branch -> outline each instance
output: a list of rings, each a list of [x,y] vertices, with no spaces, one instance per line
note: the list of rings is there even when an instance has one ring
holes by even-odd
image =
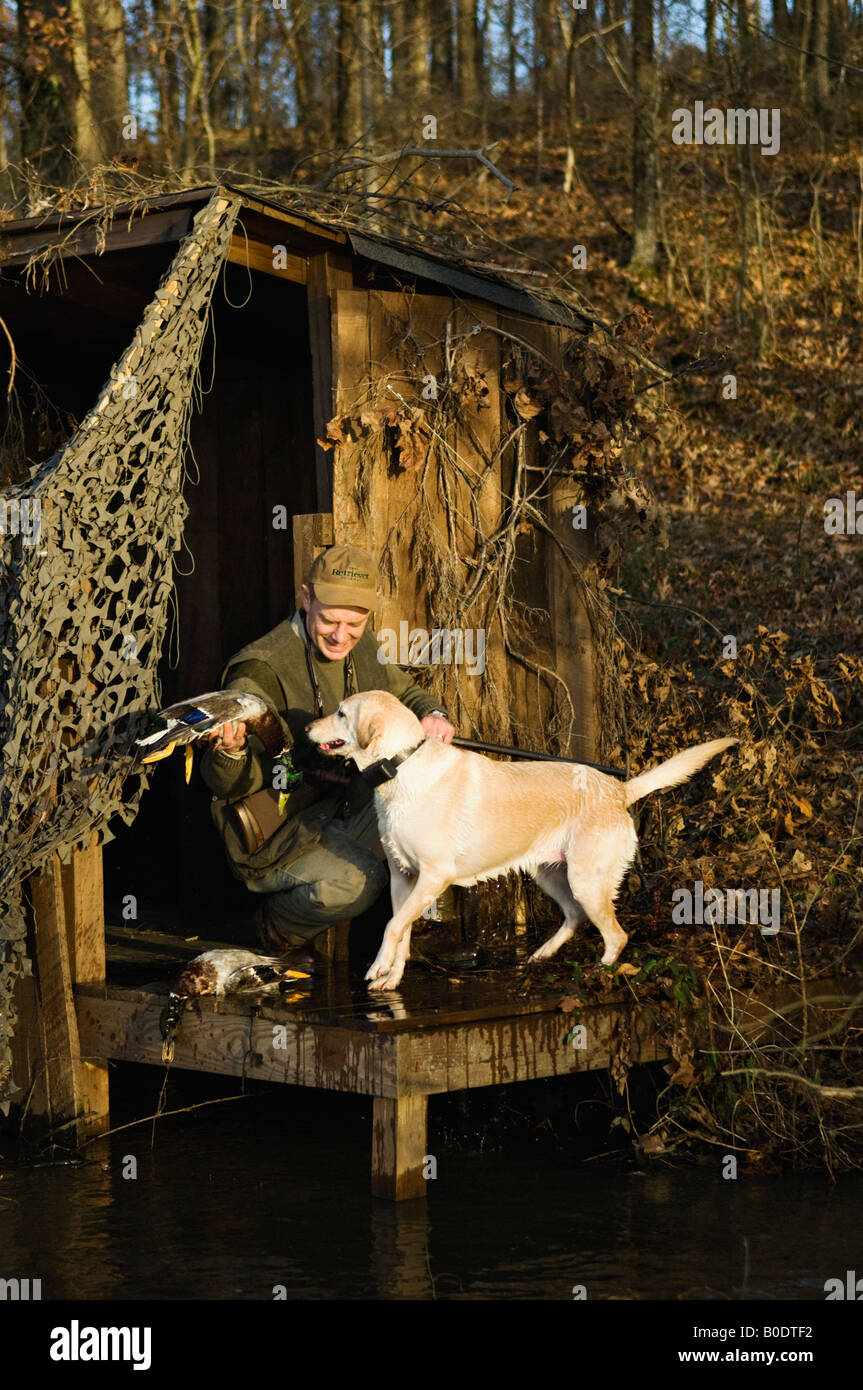
[[[771,1071],[759,1068],[739,1068],[721,1072],[722,1077],[739,1075],[754,1076],[761,1076],[777,1080],[787,1080],[804,1086],[819,1093],[824,1099],[839,1100],[863,1100],[863,1086],[847,1087],[825,1086],[796,1073],[785,1071]]]
[[[500,171],[486,156],[481,149],[436,150],[426,147],[404,147],[399,150],[378,155],[363,156],[345,163],[338,164],[327,171],[314,187],[320,190],[328,188],[332,181],[338,174],[356,169],[374,166],[408,155],[417,156],[425,159],[436,158],[471,158],[477,160],[495,176],[508,190],[506,202],[518,186]]]
[[[13,339],[9,330],[4,320],[0,316],[0,326],[8,339],[11,355],[11,362],[8,371],[9,379],[7,389],[7,396],[12,393],[16,368],[17,356]]]

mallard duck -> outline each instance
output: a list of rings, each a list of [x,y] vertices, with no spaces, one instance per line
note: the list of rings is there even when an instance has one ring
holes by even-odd
[[[193,743],[231,721],[245,722],[248,732],[253,733],[260,739],[266,752],[277,758],[286,758],[290,743],[290,734],[281,718],[271,704],[262,697],[245,692],[222,690],[204,694],[192,700],[179,702],[156,713],[147,734],[135,740],[136,757],[140,763],[151,763],[168,757],[177,746],[185,746],[185,772],[187,784],[191,776],[193,761]]]
[[[160,1018],[163,1041],[162,1057],[165,1062],[173,1060],[174,1037],[187,1004],[192,1000],[207,995],[243,994],[280,995],[284,1002],[293,1002],[304,997],[304,992],[294,992],[292,982],[310,979],[309,973],[291,968],[279,956],[265,956],[240,948],[226,948],[208,951],[194,958],[183,967],[171,991]]]

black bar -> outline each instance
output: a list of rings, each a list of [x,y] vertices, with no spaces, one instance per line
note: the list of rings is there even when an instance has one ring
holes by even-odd
[[[578,759],[574,759],[512,747],[476,741],[454,736],[451,742],[454,746],[477,752],[499,754],[511,757],[533,760],[552,761],[589,767],[615,777],[625,780],[628,774],[623,770]]]

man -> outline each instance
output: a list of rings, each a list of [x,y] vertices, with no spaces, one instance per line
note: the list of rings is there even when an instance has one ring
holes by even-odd
[[[384,853],[379,839],[372,792],[362,780],[328,768],[304,772],[303,808],[291,815],[291,806],[275,833],[251,853],[239,828],[235,807],[244,798],[278,783],[278,769],[258,738],[240,721],[215,732],[200,765],[204,779],[213,793],[213,814],[227,851],[232,871],[254,893],[267,895],[260,915],[262,944],[272,949],[307,948],[297,959],[307,966],[315,964],[307,949],[315,937],[335,921],[361,914],[376,900],[389,882]],[[302,610],[234,655],[222,673],[222,687],[262,695],[276,708],[291,732],[295,765],[312,765],[316,751],[304,731],[312,720],[333,713],[346,695],[373,689],[388,689],[420,718],[425,733],[449,743],[456,731],[430,694],[414,684],[401,668],[378,661],[378,645],[367,623],[379,600],[373,560],[357,547],[332,546],[313,562],[302,588]]]

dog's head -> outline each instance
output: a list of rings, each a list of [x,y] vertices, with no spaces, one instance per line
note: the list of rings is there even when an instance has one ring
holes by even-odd
[[[423,734],[422,726],[416,716],[393,695],[383,691],[370,691],[345,698],[334,715],[315,721],[307,726],[308,737],[325,753],[352,759],[360,770],[385,757],[392,756],[421,741]]]

